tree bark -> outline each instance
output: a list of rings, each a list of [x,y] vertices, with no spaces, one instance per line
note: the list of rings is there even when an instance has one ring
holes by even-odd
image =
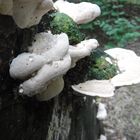
[[[65,87],[62,93],[58,96],[48,101],[44,102],[40,102],[34,98],[23,97],[18,95],[18,86],[21,81],[16,80],[12,79],[9,75],[9,65],[13,58],[17,56],[18,54],[27,50],[27,47],[31,44],[34,34],[43,30],[39,28],[43,26],[36,26],[29,29],[19,29],[15,24],[13,20],[10,16],[2,16],[1,14],[0,19],[0,133],[0,140],[97,140],[97,137],[102,133],[100,128],[100,122],[96,118],[96,114],[97,110],[96,105],[94,102],[94,98],[90,97],[82,96],[77,95],[71,88],[71,85],[82,81],[84,76],[86,64],[84,60],[79,63],[77,67],[69,71],[65,77]]]

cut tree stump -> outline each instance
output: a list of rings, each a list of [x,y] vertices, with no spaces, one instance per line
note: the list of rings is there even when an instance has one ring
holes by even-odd
[[[16,80],[12,79],[9,75],[9,65],[13,58],[22,52],[26,51],[28,46],[30,45],[34,36],[36,32],[41,32],[38,26],[33,27],[28,29],[19,29],[15,24],[13,20],[10,16],[2,16],[1,14],[0,19],[0,140],[97,140],[97,138],[101,133],[101,124],[96,118],[97,107],[94,102],[94,98],[78,95],[71,89],[71,84],[78,82],[83,79],[84,72],[83,68],[84,68],[86,64],[83,59],[75,68],[70,70],[65,77],[65,87],[62,93],[58,96],[46,102],[40,102],[34,98],[23,97],[18,95],[18,87],[21,81]],[[83,71],[81,74],[81,70]]]

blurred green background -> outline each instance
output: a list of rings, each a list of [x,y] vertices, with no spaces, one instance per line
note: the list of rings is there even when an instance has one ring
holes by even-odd
[[[81,24],[80,29],[87,34],[87,36],[97,38],[97,39],[102,47],[106,49],[110,48],[119,47],[125,47],[127,44],[140,38],[140,0],[82,0],[80,1],[85,1],[95,3],[99,5],[101,9],[102,12],[100,16],[98,17],[93,21],[87,24],[82,25]]]

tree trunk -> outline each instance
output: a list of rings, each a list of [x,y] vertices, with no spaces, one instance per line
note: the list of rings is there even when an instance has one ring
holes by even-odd
[[[96,140],[100,133],[100,122],[97,121],[96,116],[96,105],[93,98],[89,97],[76,95],[74,91],[70,87],[70,85],[83,80],[83,76],[85,72],[83,69],[83,64],[86,65],[84,62],[80,62],[77,67],[69,71],[65,77],[65,87],[62,93],[58,96],[50,100],[45,102],[41,102],[37,101],[34,97],[32,98],[23,97],[18,95],[18,86],[21,81],[15,80],[9,77],[9,65],[13,58],[17,56],[18,54],[27,50],[27,48],[31,43],[35,33],[42,31],[41,26],[36,26],[29,29],[25,29],[21,30],[15,24],[13,20],[10,16],[2,16],[1,14],[0,19],[0,133],[0,140]]]

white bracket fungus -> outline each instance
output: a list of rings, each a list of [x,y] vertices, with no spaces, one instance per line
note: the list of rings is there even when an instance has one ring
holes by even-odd
[[[29,96],[32,96],[38,94],[42,92],[44,92],[44,91],[47,87],[49,83],[49,81],[57,77],[61,75],[64,75],[70,68],[71,64],[71,60],[69,55],[67,55],[62,59],[64,60],[56,61],[52,62],[52,64],[46,64],[38,71],[36,75],[28,80],[23,82],[22,87],[24,92],[22,93]]]
[[[130,85],[140,83],[140,57],[136,55],[133,51],[125,49],[119,48],[114,48],[112,49],[106,50],[105,52],[109,55],[115,60],[116,60],[116,64],[117,64],[119,69],[119,73],[109,80],[95,80],[87,81],[84,83],[79,84],[77,85],[73,85],[72,88],[76,91],[83,94],[91,96],[108,97],[113,96],[114,94],[115,87],[127,85]],[[109,61],[110,63],[110,60]]]
[[[74,46],[69,45],[69,41],[67,35],[63,33],[59,35],[53,35],[50,33],[40,33],[35,36],[35,40],[29,48],[28,52],[18,55],[12,62],[10,66],[10,70],[9,71],[12,78],[18,79],[25,80],[19,87],[19,93],[29,96],[37,95],[38,100],[47,100],[55,96],[61,92],[64,86],[63,76],[71,67],[75,66],[76,62],[80,59],[86,56],[90,55],[91,51],[96,48],[98,44],[97,40],[93,39],[86,40]],[[0,13],[6,15],[11,15],[19,27],[22,28],[30,27],[30,26],[38,24],[42,16],[46,13],[53,8],[53,4],[52,0],[6,0],[8,1],[0,0]],[[55,5],[58,11],[63,12],[67,14],[74,19],[75,22],[79,24],[88,22],[100,15],[100,9],[97,5],[85,2],[77,4],[70,3],[62,0],[56,2]]]
[[[70,45],[69,48],[69,53],[72,59],[72,67],[73,67],[75,66],[77,61],[80,59],[90,55],[92,51],[98,47],[99,45],[97,40],[95,39],[88,39],[90,40],[85,40],[74,46]]]
[[[82,24],[87,23],[93,20],[98,16],[100,15],[101,11],[98,5],[87,2],[83,2],[75,4],[76,3],[71,3],[63,0],[59,0],[55,2],[54,5],[54,6],[58,12],[64,13],[71,17],[77,24]]]
[[[101,103],[98,104],[98,109],[96,118],[99,120],[105,120],[107,117],[107,113],[105,104]]]
[[[114,87],[109,80],[89,80],[91,81],[87,81],[83,83],[77,84],[79,85],[74,85],[72,86],[73,90],[75,90],[77,92],[81,93],[85,95],[93,96],[104,97],[110,97],[114,95],[114,91],[115,89]]]
[[[98,140],[107,140],[107,137],[105,135],[101,134],[100,137],[100,139]]]
[[[62,91],[64,87],[64,83],[63,76],[60,76],[50,82],[50,84],[48,84],[47,88],[43,93],[37,94],[37,99],[41,101],[45,101],[48,100],[57,95],[60,93],[62,92],[60,91]]]
[[[37,34],[36,33],[35,40],[34,38],[35,42],[34,41],[31,47],[29,47],[29,51],[30,53],[34,53],[40,55],[44,57],[48,63],[49,63],[56,60],[61,60],[68,52],[69,47],[69,43],[68,36],[64,33],[59,34],[61,35],[53,35],[50,33],[43,33],[45,32]]]
[[[27,53],[23,53],[19,55],[14,59],[13,60],[10,66],[10,70],[9,70],[11,77],[12,77],[16,79],[26,80],[20,85],[19,89],[19,93],[24,94],[22,95],[32,96],[37,95],[38,100],[47,100],[55,96],[61,92],[64,86],[63,75],[70,69],[73,64],[72,61],[75,63],[75,62],[84,57],[88,55],[90,55],[91,51],[96,48],[98,44],[97,40],[93,39],[83,41],[79,44],[74,47],[70,46],[69,43],[67,35],[63,33],[59,35],[53,35],[50,33],[40,33],[35,36],[35,40],[29,48],[29,52]]]
[[[41,19],[43,15],[53,8],[53,4],[52,0],[1,0],[0,3],[0,14],[8,15],[12,16],[15,21],[16,24],[21,28],[26,28],[31,26],[34,25],[38,24]]]
[[[119,69],[120,69],[120,73],[119,73],[111,79],[111,83],[116,87],[120,86],[129,85],[140,83],[140,57],[136,55],[133,51],[126,49],[118,48],[115,48],[111,49],[104,51],[115,59]]]
[[[51,98],[55,94],[57,95],[62,89],[64,85],[63,83],[62,76],[63,75],[70,69],[71,65],[71,60],[70,56],[68,52],[69,47],[69,43],[67,35],[63,33],[59,35],[53,35],[49,33],[39,33],[41,34],[37,34],[35,38],[36,40],[29,49],[29,53],[23,53],[19,55],[14,59],[13,60],[10,66],[10,73],[11,77],[19,79],[23,79],[25,80],[20,86],[20,90],[19,88],[20,93],[21,93],[28,96],[32,96],[34,95],[43,93],[42,95],[48,91],[52,91],[52,94],[47,94],[47,98]],[[56,82],[58,86],[59,85],[61,84],[61,85],[57,90],[52,88],[55,84]],[[39,97],[40,99],[41,101],[41,97]],[[59,84],[57,83],[60,82]]]
[[[10,66],[10,73],[11,77],[20,79],[23,80],[21,79],[25,80],[24,79],[28,78],[28,76],[32,74],[42,67],[46,62],[45,58],[44,58],[40,55],[33,54],[29,53],[21,53],[23,54],[18,55],[12,62]]]

